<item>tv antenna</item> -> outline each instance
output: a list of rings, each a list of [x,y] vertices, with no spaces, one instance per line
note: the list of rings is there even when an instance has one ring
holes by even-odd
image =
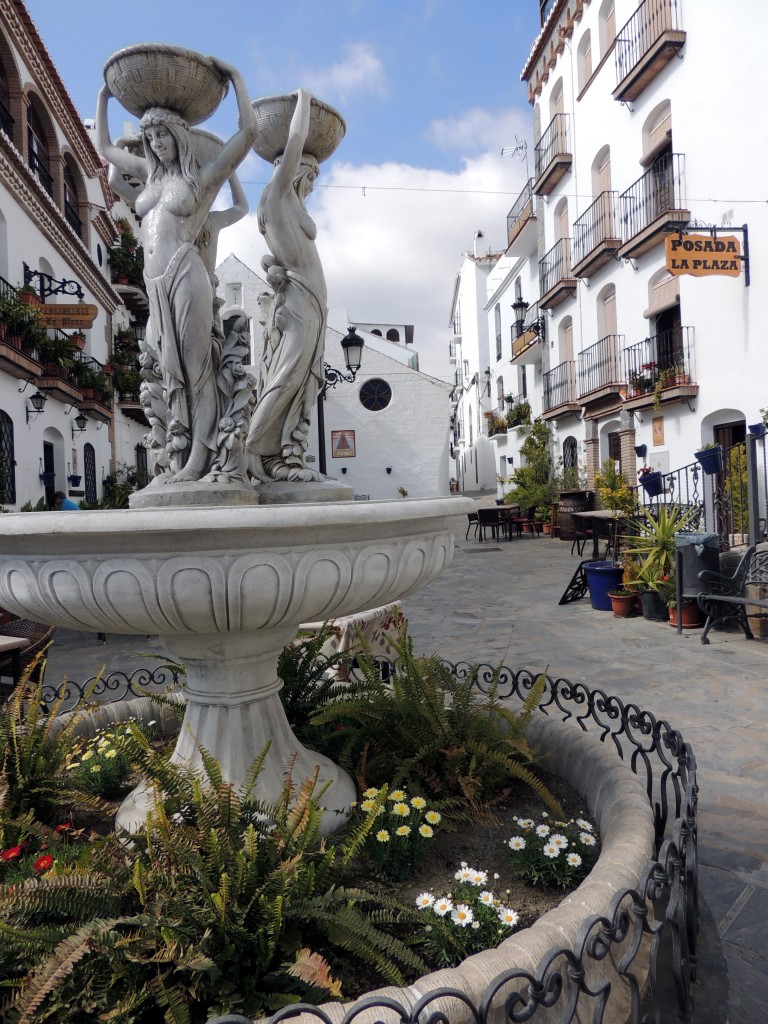
[[[528,148],[527,141],[521,138],[516,133],[515,138],[515,145],[511,146],[503,147],[501,151],[501,156],[511,156],[516,157],[520,160],[525,162],[526,178],[526,183],[529,179],[528,162]]]

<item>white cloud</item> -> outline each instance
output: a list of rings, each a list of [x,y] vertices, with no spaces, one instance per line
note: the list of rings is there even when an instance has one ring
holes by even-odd
[[[363,93],[371,93],[377,95],[385,95],[387,90],[386,75],[384,66],[371,45],[363,42],[346,44],[342,60],[326,68],[320,69],[304,69],[303,76],[308,88],[317,95],[327,96],[337,102],[347,100]]]
[[[481,152],[485,150],[499,152],[502,147],[514,144],[515,134],[525,138],[529,132],[529,116],[527,112],[516,108],[508,108],[500,110],[491,110],[484,108],[474,108],[455,118],[449,118],[433,121],[427,130],[426,137],[441,149],[449,151],[468,152]]]
[[[505,243],[507,214],[525,181],[525,169],[518,161],[500,157],[498,150],[465,158],[460,172],[452,173],[402,164],[362,165],[335,163],[327,176],[322,175],[308,207],[318,227],[318,244],[328,284],[328,303],[331,308],[346,308],[352,321],[414,323],[414,347],[420,354],[422,370],[447,380],[452,373],[447,360],[449,333],[448,323],[454,281],[464,252],[473,248],[475,230],[484,231],[483,251],[503,249]],[[253,214],[221,235],[219,260],[232,252],[257,271],[265,247]]]

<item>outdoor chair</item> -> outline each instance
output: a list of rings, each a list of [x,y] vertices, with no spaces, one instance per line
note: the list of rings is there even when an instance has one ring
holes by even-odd
[[[507,523],[505,519],[499,515],[498,509],[480,509],[478,512],[478,518],[479,540],[484,542],[486,530],[490,530],[493,539],[499,539],[501,534],[506,535],[507,529]]]
[[[537,505],[529,506],[523,514],[516,517],[512,520],[518,531],[518,536],[525,532],[529,533],[534,537],[541,535],[541,525],[535,518],[536,509]]]
[[[588,524],[589,521],[575,516],[572,519],[574,533],[574,537],[571,548],[571,555],[574,555],[574,547],[580,559],[587,541],[593,539],[593,530]]]
[[[468,521],[467,532],[466,530],[465,540],[467,540],[469,535],[470,530],[474,528],[474,535],[477,536],[479,521],[479,517],[477,512],[472,512],[467,514]]]
[[[12,652],[0,653],[0,676],[11,676],[14,686],[18,683],[19,679],[40,653],[45,649],[52,639],[55,631],[55,627],[24,619],[17,619],[0,626],[0,634],[7,636],[24,637],[29,640],[29,645],[20,651],[20,672],[17,678],[13,671],[13,659]],[[31,676],[32,682],[39,682],[44,672],[44,664],[41,659]]]

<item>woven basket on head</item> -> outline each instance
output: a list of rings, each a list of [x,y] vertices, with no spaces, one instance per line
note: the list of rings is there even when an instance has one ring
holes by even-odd
[[[135,45],[120,50],[111,56],[104,67],[104,79],[112,94],[133,116],[140,117],[151,107],[165,107],[177,112],[191,124],[198,124],[211,116],[226,95],[228,85],[209,57],[184,48],[164,44],[148,43]]]
[[[279,95],[253,100],[259,134],[253,148],[259,156],[271,163],[283,153],[287,142],[289,129],[297,99],[295,95]],[[320,163],[332,155],[344,137],[346,126],[342,117],[335,109],[313,97],[311,101],[309,133],[303,148]]]

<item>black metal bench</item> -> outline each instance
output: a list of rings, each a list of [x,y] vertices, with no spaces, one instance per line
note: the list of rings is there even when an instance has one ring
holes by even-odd
[[[708,590],[697,595],[698,604],[707,618],[701,638],[703,644],[709,644],[708,633],[713,627],[722,628],[733,623],[743,630],[747,639],[755,638],[748,622],[750,618],[768,618],[768,599],[759,595],[753,596],[747,593],[749,587],[768,588],[768,549],[759,551],[753,546],[748,548],[733,574],[729,576],[708,570],[699,573],[699,579]]]

